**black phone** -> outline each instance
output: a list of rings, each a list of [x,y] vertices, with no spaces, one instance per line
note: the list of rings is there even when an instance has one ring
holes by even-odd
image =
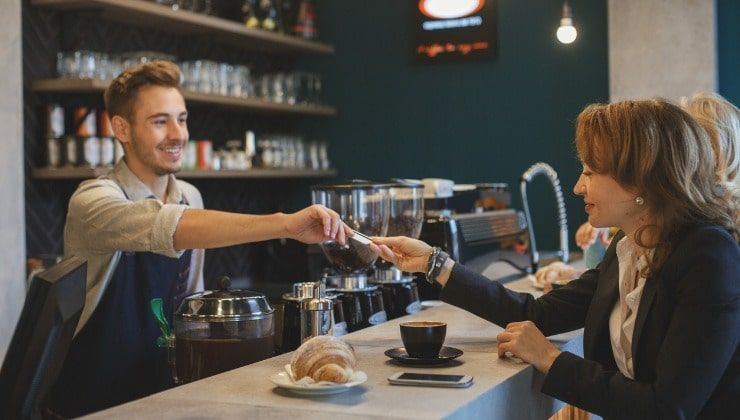
[[[387,379],[391,384],[402,385],[428,386],[443,387],[448,387],[463,388],[472,385],[473,381],[473,377],[468,375],[458,375],[436,374],[422,373],[396,372]]]

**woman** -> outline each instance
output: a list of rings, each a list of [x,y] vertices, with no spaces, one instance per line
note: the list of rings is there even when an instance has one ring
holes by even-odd
[[[734,191],[736,204],[738,200],[738,180],[737,175],[740,170],[740,148],[738,144],[740,140],[740,110],[734,105],[721,96],[715,93],[699,93],[687,98],[682,98],[681,107],[691,114],[694,118],[704,129],[708,135],[710,140],[715,159],[715,175],[719,183],[726,183],[728,188]],[[536,281],[544,286],[544,292],[550,291],[553,282],[566,282],[581,276],[586,269],[593,268],[602,260],[609,243],[614,233],[614,229],[592,227],[590,223],[586,222],[580,226],[575,235],[577,245],[584,250],[585,269],[578,268],[559,262],[555,262],[538,270],[535,276]]]
[[[736,204],[740,201],[740,191],[738,173],[740,173],[740,109],[719,94],[706,92],[696,94],[688,98],[682,98],[681,105],[702,127],[708,135],[715,158],[715,179],[734,192],[734,200]],[[584,258],[587,268],[594,268],[602,259],[613,234],[610,229],[593,227],[590,223],[586,222],[579,227],[575,236],[576,244],[584,250]],[[536,280],[547,289],[552,281],[569,281],[578,277],[585,271],[559,262],[555,262],[538,270],[536,274]]]
[[[511,354],[529,363],[546,375],[541,392],[607,418],[721,418],[725,412],[737,413],[740,402],[740,261],[730,192],[714,180],[714,158],[705,132],[687,112],[663,100],[648,100],[589,106],[579,115],[576,126],[576,146],[584,169],[573,191],[583,197],[589,222],[596,227],[618,226],[619,230],[598,268],[585,272],[580,278],[537,299],[528,294],[512,292],[446,258],[443,252],[411,238],[374,238],[374,250],[404,271],[426,272],[428,278],[443,285],[442,299],[506,328],[497,336],[499,356]],[[559,350],[544,337],[571,330],[584,327],[584,358]]]

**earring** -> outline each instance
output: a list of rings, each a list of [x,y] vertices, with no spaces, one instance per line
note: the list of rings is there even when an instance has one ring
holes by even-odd
[[[644,199],[642,197],[638,196],[636,198],[635,196],[634,202],[639,206],[645,205],[644,204]]]

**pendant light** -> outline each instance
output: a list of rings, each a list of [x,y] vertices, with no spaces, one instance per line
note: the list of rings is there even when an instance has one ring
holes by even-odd
[[[564,44],[569,44],[575,41],[577,34],[576,28],[573,25],[572,12],[567,0],[565,0],[562,10],[562,17],[560,21],[560,25],[557,30],[556,36],[559,41]]]

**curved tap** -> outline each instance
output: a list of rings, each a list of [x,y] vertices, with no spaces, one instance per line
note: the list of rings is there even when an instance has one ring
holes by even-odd
[[[524,210],[528,227],[528,233],[531,246],[531,267],[532,273],[537,271],[539,263],[539,254],[537,250],[534,232],[526,190],[527,185],[536,175],[545,175],[550,182],[554,190],[557,203],[558,215],[558,222],[560,230],[560,248],[559,255],[561,260],[567,263],[569,257],[567,221],[566,210],[561,187],[556,171],[549,165],[543,162],[539,162],[534,164],[523,173],[520,180],[520,187]]]

